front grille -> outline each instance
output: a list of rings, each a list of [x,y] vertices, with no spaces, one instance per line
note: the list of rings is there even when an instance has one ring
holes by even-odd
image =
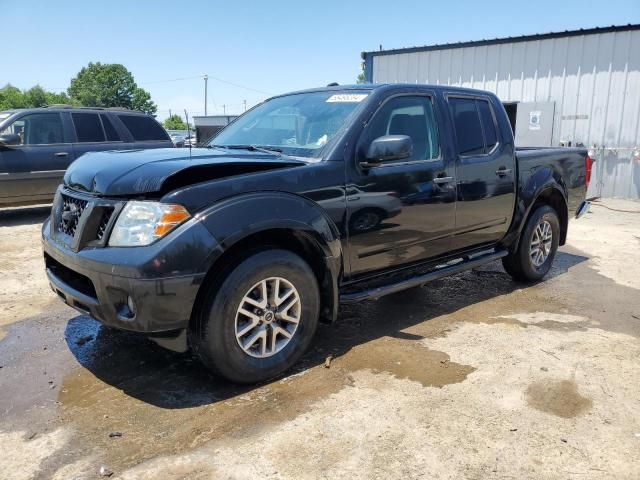
[[[111,207],[105,207],[102,211],[102,213],[98,224],[98,228],[96,234],[96,238],[101,241],[104,237],[112,215],[114,209]]]
[[[81,199],[62,194],[62,207],[59,222],[59,230],[67,235],[75,236],[80,218],[88,204],[86,200]]]

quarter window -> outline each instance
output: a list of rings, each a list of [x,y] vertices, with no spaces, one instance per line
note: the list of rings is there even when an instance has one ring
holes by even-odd
[[[100,116],[104,129],[106,135],[107,141],[120,141],[121,139],[111,121],[107,115],[101,114]]]
[[[402,96],[393,98],[384,104],[369,124],[367,136],[368,143],[383,135],[407,135],[413,140],[413,152],[409,160],[435,159],[439,157],[439,151],[438,132],[433,105],[429,97],[419,96]]]
[[[486,153],[488,153],[494,148],[497,143],[497,133],[494,119],[491,107],[488,101],[484,100],[477,100],[477,104],[484,132]]]
[[[95,142],[105,142],[105,136],[98,114],[88,113],[72,113],[72,116],[77,136],[78,142],[82,143]]]
[[[131,133],[135,141],[164,140],[171,140],[166,132],[153,118],[140,115],[117,115]]]
[[[41,114],[32,114],[26,115],[15,121],[10,125],[3,129],[0,134],[16,134],[20,136],[22,145],[36,145],[57,144],[64,143],[63,127],[59,113],[43,113]]]

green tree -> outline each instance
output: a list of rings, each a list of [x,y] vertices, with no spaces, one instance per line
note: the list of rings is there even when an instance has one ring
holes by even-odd
[[[71,99],[84,106],[109,107],[122,107],[142,111],[149,114],[156,114],[157,108],[148,92],[136,85],[133,75],[121,64],[104,64],[97,62],[89,63],[87,67],[83,67],[77,75],[72,80],[67,92]]]
[[[9,84],[0,89],[0,110],[16,108],[24,108],[41,107],[56,104],[68,104],[72,102],[65,93],[55,93],[44,90],[41,86],[37,85],[27,90],[23,91]]]
[[[356,83],[360,84],[367,83],[364,72],[361,72],[357,77]]]
[[[164,121],[163,124],[164,128],[168,130],[187,130],[187,125],[178,114],[173,114]]]

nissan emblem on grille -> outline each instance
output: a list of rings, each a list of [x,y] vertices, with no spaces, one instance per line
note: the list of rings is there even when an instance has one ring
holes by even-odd
[[[73,199],[65,196],[63,196],[63,206],[61,214],[60,228],[62,232],[68,235],[74,236],[80,218],[87,203],[86,201]]]

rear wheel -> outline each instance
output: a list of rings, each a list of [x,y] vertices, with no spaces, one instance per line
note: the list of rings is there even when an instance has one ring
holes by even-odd
[[[551,267],[558,249],[560,232],[558,215],[554,209],[547,205],[541,205],[530,216],[523,232],[517,249],[502,259],[504,268],[514,279],[522,281],[536,281],[541,279],[547,274]]]
[[[293,365],[308,348],[317,327],[319,312],[319,292],[315,275],[306,262],[294,253],[284,250],[269,250],[252,255],[240,263],[220,282],[214,282],[208,287],[207,298],[199,314],[199,324],[192,332],[192,346],[205,365],[213,371],[236,383],[253,383],[266,380],[281,373]]]

